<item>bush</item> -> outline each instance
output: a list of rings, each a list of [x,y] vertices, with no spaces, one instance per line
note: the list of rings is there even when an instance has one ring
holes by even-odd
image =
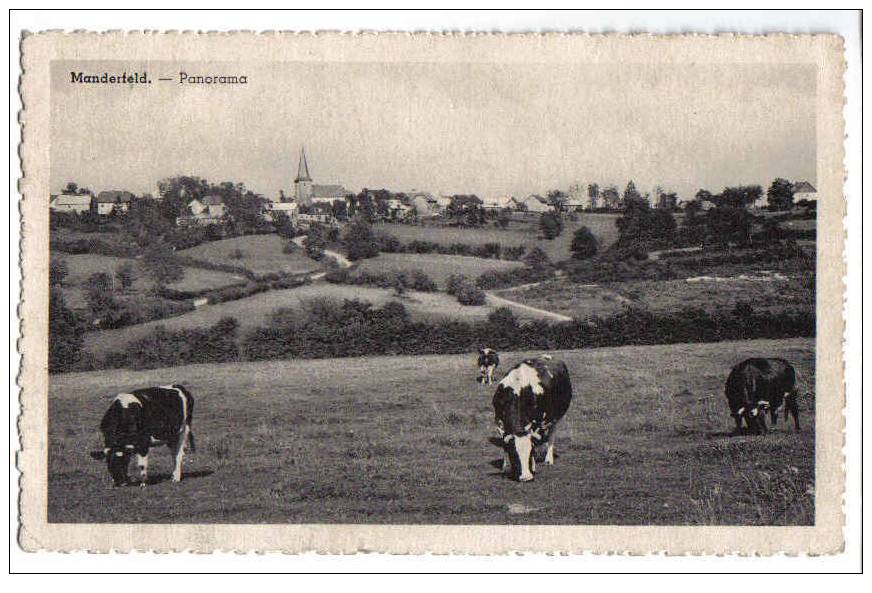
[[[49,336],[48,363],[49,372],[62,372],[72,369],[79,360],[83,343],[84,325],[82,320],[72,310],[67,307],[61,291],[51,288],[49,306],[49,325],[48,332]]]
[[[410,287],[414,290],[422,292],[433,292],[437,291],[437,285],[425,272],[418,270],[414,270],[411,272]]]
[[[541,215],[539,222],[540,230],[543,236],[547,240],[553,240],[562,233],[563,227],[563,223],[559,215],[551,212],[546,212]]]
[[[463,283],[456,289],[456,298],[461,305],[470,306],[477,306],[484,305],[486,301],[486,295],[481,289],[474,285],[467,283]]]
[[[294,254],[299,250],[299,246],[291,240],[288,240],[283,246],[283,250],[282,250],[284,254]]]
[[[504,248],[502,251],[503,258],[507,260],[516,261],[520,260],[526,252],[526,246],[522,245],[512,246]]]
[[[384,253],[398,253],[403,251],[403,246],[399,239],[393,235],[388,233],[380,233],[377,239],[380,251]]]
[[[447,294],[452,295],[456,295],[459,287],[464,284],[468,284],[469,282],[468,278],[461,274],[453,274],[449,275],[446,281],[446,290]]]
[[[588,227],[583,226],[575,231],[571,245],[571,250],[575,259],[588,259],[596,254],[598,250],[598,241]]]

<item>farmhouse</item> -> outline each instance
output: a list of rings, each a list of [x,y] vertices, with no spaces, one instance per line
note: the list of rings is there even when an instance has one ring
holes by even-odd
[[[222,221],[226,213],[226,209],[222,196],[213,194],[199,199],[193,199],[188,204],[188,209],[190,214],[178,217],[175,223],[180,226],[203,225],[208,225],[218,223]]]
[[[299,205],[295,202],[275,202],[269,201],[264,204],[262,214],[263,218],[272,223],[274,214],[283,213],[293,219],[297,216],[299,209]]]
[[[498,197],[492,197],[483,199],[482,208],[488,211],[498,211],[506,209],[512,210],[516,210],[520,207],[518,201],[512,196],[502,196]]]
[[[60,212],[71,212],[81,214],[90,210],[93,197],[89,194],[72,195],[63,194],[59,195],[51,195],[49,204],[50,210]]]
[[[385,201],[388,212],[388,217],[392,220],[399,220],[404,218],[412,212],[413,208],[398,198],[391,198]]]
[[[309,171],[304,147],[301,149],[297,175],[294,180],[294,191],[295,201],[300,205],[310,205],[317,202],[333,203],[342,201],[346,202],[353,194],[340,184],[331,184],[325,185],[313,184]]]
[[[539,195],[535,194],[531,194],[525,198],[520,203],[521,209],[533,213],[540,213],[551,212],[553,208],[547,201],[546,199]]]
[[[439,206],[437,199],[432,193],[424,191],[418,191],[414,189],[406,194],[411,204],[415,209],[419,217],[427,217],[438,216],[442,210]]]
[[[335,225],[335,220],[333,216],[329,214],[319,213],[299,213],[296,217],[296,221],[302,229],[308,229],[312,224]]]
[[[793,184],[794,197],[794,202],[797,202],[801,200],[806,200],[810,202],[817,202],[817,192],[816,188],[806,181],[800,181]]]
[[[100,192],[94,200],[94,208],[97,214],[104,215],[109,215],[127,212],[134,195],[128,191],[114,190]]]

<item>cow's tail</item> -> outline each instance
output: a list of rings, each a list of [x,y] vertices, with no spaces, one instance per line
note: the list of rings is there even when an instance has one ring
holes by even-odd
[[[187,444],[189,449],[191,453],[196,453],[196,448],[194,434],[189,424],[187,434]]]

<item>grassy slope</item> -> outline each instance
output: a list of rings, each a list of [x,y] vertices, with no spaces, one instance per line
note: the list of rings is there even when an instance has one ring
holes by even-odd
[[[152,282],[143,269],[141,262],[135,259],[115,257],[96,254],[56,254],[54,257],[65,261],[68,267],[68,275],[65,281],[64,293],[69,305],[75,307],[82,307],[86,304],[84,296],[88,277],[94,273],[103,272],[113,276],[122,264],[131,262],[137,276],[131,292],[116,295],[120,297],[130,297],[145,293],[152,288]],[[185,268],[183,279],[168,285],[172,289],[187,291],[196,291],[223,287],[243,282],[244,278],[229,273],[195,268]]]
[[[697,307],[712,311],[732,310],[739,301],[749,301],[759,310],[779,310],[804,307],[813,309],[815,305],[815,292],[810,280],[800,277],[791,277],[786,280],[775,280],[769,281],[734,279],[718,282],[689,282],[685,280],[631,281],[599,285],[583,285],[564,280],[548,281],[537,286],[524,289],[498,291],[503,297],[536,307],[575,317],[604,316],[618,312],[627,306],[635,306],[657,311],[672,311],[687,307]]]
[[[557,354],[570,366],[576,398],[561,426],[556,466],[541,468],[536,481],[523,485],[499,477],[500,452],[488,440],[494,436],[490,389],[475,383],[474,355],[390,357],[193,366],[140,372],[114,371],[52,376],[49,391],[49,520],[64,522],[292,522],[656,524],[809,524],[813,519],[814,437],[814,342],[810,338],[568,351]],[[197,399],[194,426],[199,451],[186,459],[187,478],[179,485],[166,481],[172,463],[165,448],[155,451],[151,461],[152,476],[160,482],[148,488],[111,489],[103,464],[89,459],[87,452],[100,446],[96,428],[109,399],[118,391],[171,381],[187,384]],[[783,356],[798,366],[804,429],[799,435],[780,426],[766,437],[729,437],[723,432],[732,426],[721,389],[730,366],[750,355]],[[501,372],[522,357],[520,353],[506,353]]]
[[[536,246],[542,247],[554,262],[566,259],[571,256],[570,247],[573,231],[582,226],[588,226],[605,247],[617,240],[616,214],[592,214],[578,213],[579,220],[575,222],[565,220],[563,233],[557,238],[551,241],[538,239],[538,219],[532,216],[529,223],[513,222],[508,229],[502,230],[489,226],[479,229],[472,229],[452,227],[416,226],[397,224],[378,224],[373,226],[376,230],[390,233],[405,243],[414,240],[425,240],[447,245],[453,243],[480,244],[496,242],[504,246],[526,245],[528,250]]]
[[[446,319],[471,321],[486,318],[495,308],[486,305],[474,307],[460,305],[455,298],[444,293],[421,293],[410,291],[398,299],[392,290],[361,286],[337,285],[320,282],[292,289],[265,292],[243,299],[210,305],[179,316],[118,329],[86,333],[84,348],[99,357],[105,356],[110,350],[122,348],[130,341],[142,337],[160,324],[171,330],[190,328],[204,328],[217,322],[224,317],[235,317],[239,322],[242,333],[248,329],[265,323],[271,313],[280,307],[299,307],[304,300],[328,298],[340,300],[357,298],[380,306],[393,300],[403,303],[414,319],[437,320]]]
[[[419,270],[424,272],[436,282],[440,289],[445,289],[445,282],[450,274],[463,274],[473,280],[486,271],[495,270],[500,271],[522,267],[523,262],[517,262],[474,257],[430,254],[393,254],[387,253],[371,259],[363,260],[358,263],[360,269],[370,272],[410,272],[414,270]]]
[[[277,235],[250,235],[205,243],[179,252],[184,255],[221,264],[229,264],[241,266],[259,274],[273,272],[302,273],[319,270],[322,266],[308,257],[300,250],[288,255],[282,251],[286,241]],[[236,259],[231,256],[238,249],[244,254],[242,258]]]

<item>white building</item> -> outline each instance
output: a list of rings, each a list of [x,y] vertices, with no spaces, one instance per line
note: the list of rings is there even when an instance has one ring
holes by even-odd
[[[533,213],[544,213],[553,211],[553,207],[548,203],[546,199],[539,195],[535,194],[531,194],[522,200],[520,204],[523,210]]]
[[[806,181],[799,181],[793,185],[794,196],[793,196],[795,203],[801,200],[813,201],[817,201],[818,197],[816,188]]]
[[[110,215],[114,213],[125,213],[129,208],[133,198],[133,194],[126,191],[114,190],[100,192],[94,200],[95,207],[97,214],[106,215]]]
[[[89,194],[71,195],[62,194],[50,196],[50,200],[49,204],[50,210],[60,212],[71,212],[79,214],[90,211],[93,197]]]
[[[297,215],[299,211],[299,205],[295,202],[268,202],[264,204],[262,213],[265,220],[272,222],[274,214],[283,213],[293,220]]]

